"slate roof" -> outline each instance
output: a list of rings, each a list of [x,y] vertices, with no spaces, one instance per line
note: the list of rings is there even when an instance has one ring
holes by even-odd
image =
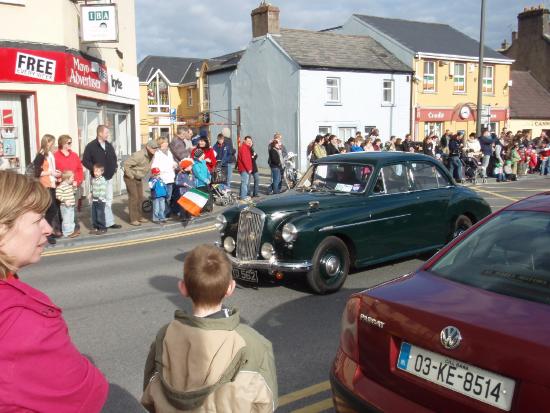
[[[281,29],[281,36],[273,35],[273,38],[292,59],[302,67],[359,70],[390,72],[410,72],[413,70],[403,63],[372,38],[366,36],[344,35],[336,33],[289,29]]]
[[[152,56],[150,55],[145,57],[142,61],[138,63],[138,76],[140,82],[147,82],[150,76],[154,74],[157,69],[161,70],[163,74],[167,77],[169,82],[176,84],[189,83],[195,81],[195,73],[197,65],[199,67],[205,59],[161,56]]]
[[[354,14],[354,16],[364,22],[394,39],[414,52],[464,56],[477,58],[479,54],[479,42],[467,36],[461,32],[446,24],[431,23],[379,17],[358,14]],[[488,47],[484,47],[484,58],[504,59],[509,60],[507,57],[499,53]]]
[[[231,53],[225,55],[212,58],[208,60],[208,65],[209,69],[208,69],[207,73],[212,73],[220,71],[232,69],[232,68],[236,67],[241,58],[245,51],[245,50],[235,52]]]
[[[511,71],[511,78],[513,83],[510,89],[510,115],[512,119],[550,119],[550,93],[527,71]]]

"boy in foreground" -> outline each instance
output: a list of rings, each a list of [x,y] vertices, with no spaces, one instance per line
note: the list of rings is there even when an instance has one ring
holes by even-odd
[[[188,411],[201,412],[273,412],[277,405],[277,385],[274,358],[271,343],[249,326],[240,324],[238,310],[223,306],[222,301],[234,292],[236,282],[232,279],[231,264],[223,251],[214,246],[202,245],[192,250],[186,257],[184,263],[184,278],[177,284],[182,295],[191,299],[193,306],[192,315],[176,309],[175,319],[159,331],[147,358],[144,375],[144,392],[141,402],[149,412],[163,413],[168,412],[172,413]]]

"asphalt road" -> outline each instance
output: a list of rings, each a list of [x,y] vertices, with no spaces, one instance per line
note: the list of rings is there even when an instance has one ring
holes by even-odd
[[[142,382],[142,370],[149,346],[158,328],[171,320],[175,308],[191,309],[189,303],[178,294],[176,284],[182,273],[182,265],[186,252],[201,243],[211,243],[217,240],[217,233],[208,227],[155,237],[151,240],[129,240],[104,247],[90,246],[77,250],[53,250],[38,264],[20,274],[25,281],[45,292],[62,308],[72,336],[80,350],[92,359],[106,375],[111,384],[109,400],[104,412],[140,412],[139,400]],[[331,410],[330,392],[328,388],[328,370],[338,344],[341,313],[347,298],[350,294],[411,271],[422,263],[418,258],[394,263],[351,274],[342,290],[330,296],[313,296],[301,280],[288,280],[280,284],[264,286],[260,289],[238,288],[227,304],[241,308],[243,321],[251,325],[273,342],[276,360],[281,406],[278,411],[320,412]],[[475,189],[486,198],[494,209],[499,209],[515,200],[549,188],[550,179],[530,179],[512,183],[478,185]]]

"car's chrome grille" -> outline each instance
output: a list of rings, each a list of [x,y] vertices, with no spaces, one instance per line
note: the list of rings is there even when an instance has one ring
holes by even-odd
[[[257,259],[260,247],[261,237],[265,219],[265,214],[261,211],[255,208],[245,208],[240,214],[238,227],[236,253],[236,258],[243,260],[252,260]]]

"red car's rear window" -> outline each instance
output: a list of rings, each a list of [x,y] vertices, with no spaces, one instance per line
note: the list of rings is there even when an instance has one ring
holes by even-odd
[[[502,294],[541,303],[550,304],[550,214],[543,212],[521,211],[506,211],[494,217],[453,248],[433,265],[429,270],[437,275],[459,282]]]

